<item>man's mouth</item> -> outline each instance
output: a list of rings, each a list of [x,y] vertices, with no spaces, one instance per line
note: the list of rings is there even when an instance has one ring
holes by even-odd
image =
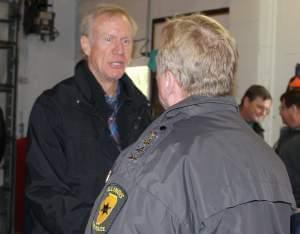
[[[124,67],[124,62],[112,62],[111,65],[113,68],[117,68]]]

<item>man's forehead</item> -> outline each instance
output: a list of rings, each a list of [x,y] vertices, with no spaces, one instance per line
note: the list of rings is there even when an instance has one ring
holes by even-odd
[[[92,25],[93,28],[98,30],[103,33],[107,33],[107,32],[112,30],[117,29],[117,32],[122,31],[122,32],[125,31],[131,34],[129,35],[132,36],[133,30],[132,26],[130,23],[129,19],[125,16],[121,14],[112,14],[104,13],[104,14],[97,16],[94,21]]]
[[[265,99],[262,97],[258,96],[251,102],[258,104],[266,106],[271,106],[272,102],[272,100],[270,99]]]

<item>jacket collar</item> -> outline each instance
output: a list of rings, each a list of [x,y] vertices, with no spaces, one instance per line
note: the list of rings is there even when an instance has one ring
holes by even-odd
[[[176,115],[180,113],[184,113],[186,115],[194,115],[203,114],[220,110],[230,110],[236,112],[240,111],[239,110],[235,100],[234,97],[230,96],[211,97],[199,96],[194,95],[196,96],[191,96],[176,104],[172,106],[167,109],[166,110],[163,115],[163,119],[166,118],[171,118]],[[200,108],[195,108],[195,105],[199,107]]]
[[[300,128],[291,128],[287,126],[285,126],[281,128],[280,133],[281,136],[285,136],[291,134],[300,133]]]
[[[93,103],[94,101],[94,93],[93,89],[94,85],[98,84],[95,77],[89,69],[86,60],[82,60],[77,63],[77,64],[75,68],[75,82],[77,86],[80,90],[83,96],[87,99],[89,103]],[[120,81],[120,96],[121,100],[125,101],[129,101],[134,98],[134,91],[132,85],[133,84],[126,74],[124,74],[122,78],[118,81]],[[100,85],[98,85],[97,90],[97,91],[102,97],[104,102],[104,97],[105,93]]]
[[[94,78],[94,77],[88,68],[87,64],[85,60],[80,60],[82,61],[78,62],[75,68],[75,73],[74,78],[75,76],[75,82],[81,93],[90,103],[92,99],[92,90],[87,78],[95,79]]]

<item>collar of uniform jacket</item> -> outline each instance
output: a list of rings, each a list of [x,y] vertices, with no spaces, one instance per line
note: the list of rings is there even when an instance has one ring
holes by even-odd
[[[166,118],[171,118],[179,114],[184,112],[184,114],[191,115],[196,115],[203,114],[211,112],[219,111],[230,110],[234,112],[238,112],[239,110],[235,100],[234,97],[230,96],[211,97],[199,96],[194,95],[196,96],[191,96],[176,104],[168,108],[163,115],[163,116],[162,120]],[[200,108],[195,108],[195,106],[197,106]],[[216,105],[211,105],[211,104],[215,104]]]

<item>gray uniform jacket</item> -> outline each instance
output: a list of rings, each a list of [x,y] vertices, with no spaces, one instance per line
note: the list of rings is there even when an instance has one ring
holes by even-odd
[[[85,233],[134,234],[168,234],[172,233],[183,234],[210,233],[219,234],[223,233],[248,234],[260,233],[273,234],[289,234],[290,222],[290,216],[294,210],[295,204],[288,176],[283,164],[270,147],[258,136],[254,133],[240,116],[236,105],[232,97],[222,97],[214,98],[194,96],[190,97],[168,109],[143,133],[137,142],[123,152],[115,164],[105,186],[94,205]]]

